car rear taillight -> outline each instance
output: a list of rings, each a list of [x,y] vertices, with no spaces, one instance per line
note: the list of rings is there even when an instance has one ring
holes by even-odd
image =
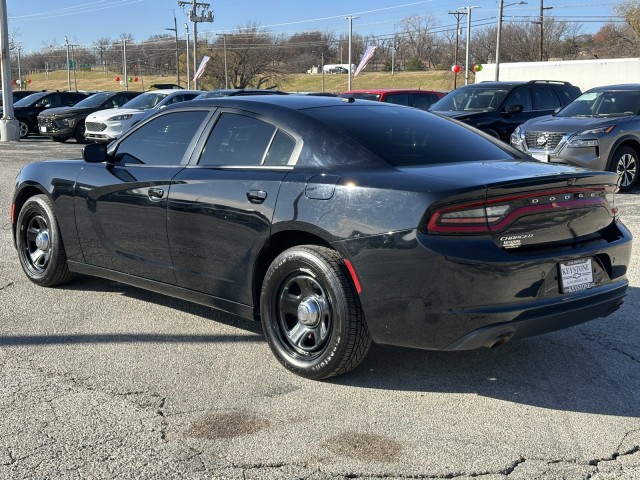
[[[505,230],[518,219],[528,215],[558,212],[571,209],[592,208],[602,207],[607,209],[613,219],[617,211],[615,204],[616,186],[573,188],[522,194],[492,198],[482,202],[477,201],[441,207],[431,212],[425,223],[425,233],[432,234],[468,235],[481,234],[494,234]]]

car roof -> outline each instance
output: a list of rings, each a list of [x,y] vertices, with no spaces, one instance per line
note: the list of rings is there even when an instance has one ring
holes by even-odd
[[[154,89],[152,90],[148,90],[143,93],[165,94],[172,94],[176,95],[180,94],[191,93],[200,94],[204,92],[199,90],[176,89]]]
[[[632,83],[628,84],[618,84],[614,85],[600,86],[589,89],[586,93],[592,92],[609,91],[640,91],[640,83]]]
[[[382,102],[372,102],[368,101],[327,96],[303,95],[252,95],[248,96],[232,96],[208,98],[188,101],[169,106],[168,108],[183,108],[187,106],[225,107],[232,108],[250,108],[254,106],[260,108],[268,108],[271,106],[284,107],[288,109],[299,110],[314,108],[327,107],[366,102],[366,105],[370,107],[389,107],[408,108]]]
[[[383,88],[377,88],[375,89],[365,89],[349,90],[341,92],[341,94],[362,93],[444,93],[436,90],[410,89],[405,89]]]

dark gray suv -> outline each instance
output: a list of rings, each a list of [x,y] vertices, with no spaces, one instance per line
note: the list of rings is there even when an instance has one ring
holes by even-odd
[[[616,171],[620,176],[619,185],[621,191],[629,191],[637,181],[640,150],[640,83],[597,87],[587,91],[563,109],[551,115],[532,119],[517,128],[511,136],[511,145],[541,161],[571,164],[593,169]]]
[[[544,80],[533,80],[528,82],[518,81],[505,81],[483,82],[459,87],[431,106],[430,111],[460,120],[508,143],[510,136],[517,126],[532,118],[550,114],[558,108],[566,105],[582,93],[579,88],[567,82]]]

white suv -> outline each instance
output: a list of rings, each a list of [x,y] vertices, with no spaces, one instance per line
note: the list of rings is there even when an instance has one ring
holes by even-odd
[[[168,89],[164,90],[154,90],[146,92],[127,102],[122,107],[98,111],[88,116],[85,122],[85,138],[90,141],[99,142],[109,142],[118,137],[135,124],[164,107],[179,102],[191,100],[203,92],[198,90],[183,90]]]

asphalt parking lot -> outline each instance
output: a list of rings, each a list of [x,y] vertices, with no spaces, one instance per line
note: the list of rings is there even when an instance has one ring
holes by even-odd
[[[257,324],[203,307],[105,280],[83,277],[62,288],[49,289],[33,286],[22,273],[12,244],[9,213],[14,177],[23,164],[48,158],[79,158],[81,147],[72,141],[61,145],[39,137],[16,143],[0,143],[0,410],[0,478],[126,478],[337,479],[341,478],[632,479],[640,478],[640,267],[635,260],[628,273],[631,286],[624,306],[610,317],[491,350],[443,353],[375,345],[361,366],[349,374],[322,383],[303,379],[286,372],[272,355]],[[640,188],[617,197],[621,217],[637,238],[640,234]],[[633,257],[637,259],[640,246],[636,240]]]

